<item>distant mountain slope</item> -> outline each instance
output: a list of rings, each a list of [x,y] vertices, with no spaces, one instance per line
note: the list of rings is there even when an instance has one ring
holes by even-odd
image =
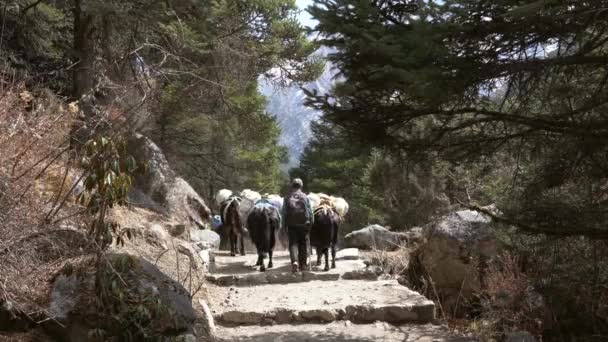
[[[269,82],[264,79],[260,79],[259,84],[259,91],[268,98],[267,111],[271,114],[276,116],[282,131],[280,139],[280,143],[288,148],[290,160],[289,166],[296,165],[303,150],[311,135],[310,126],[310,122],[318,119],[321,113],[304,105],[305,94],[299,86],[293,86],[285,88],[276,88]],[[337,72],[330,63],[327,63],[323,73],[316,81],[308,83],[303,86],[307,89],[314,90],[321,94],[328,93],[332,87],[334,82],[334,77]],[[322,47],[314,53],[315,55],[323,57],[332,52],[331,48]]]

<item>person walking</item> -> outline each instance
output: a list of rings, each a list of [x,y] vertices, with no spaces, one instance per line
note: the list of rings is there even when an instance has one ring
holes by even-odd
[[[282,221],[282,229],[286,229],[288,234],[289,250],[292,268],[293,273],[303,270],[308,270],[310,266],[307,261],[310,242],[310,231],[313,223],[314,217],[309,199],[302,191],[303,183],[301,179],[297,178],[291,181],[289,193],[285,196],[282,209],[282,215],[284,219]]]

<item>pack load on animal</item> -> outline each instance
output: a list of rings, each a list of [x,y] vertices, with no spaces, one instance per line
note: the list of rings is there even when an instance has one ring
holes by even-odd
[[[251,240],[255,244],[258,255],[258,260],[255,266],[260,266],[261,273],[266,270],[264,263],[265,256],[268,255],[269,259],[268,268],[273,268],[272,258],[274,246],[276,241],[276,237],[281,225],[280,206],[276,206],[276,200],[281,198],[278,196],[265,194],[257,201],[248,215],[247,220],[247,225],[249,229]]]
[[[309,193],[308,195],[313,211],[315,211],[321,207],[330,207],[334,209],[339,215],[342,219],[348,212],[349,206],[345,199],[341,197],[333,197],[333,196],[321,193]]]
[[[311,206],[313,210],[319,206],[321,202],[320,196],[318,194],[314,193],[309,193],[307,196],[310,202]]]
[[[244,189],[246,190],[241,191],[240,196],[241,199],[239,211],[242,218],[245,222],[249,213],[253,208],[256,202],[261,199],[262,196],[257,192],[249,189]]]
[[[221,191],[220,189],[216,195],[215,200],[218,207],[220,206],[226,201],[233,195],[233,192],[230,190],[226,189],[222,189]]]
[[[301,192],[294,192],[288,196],[285,205],[287,206],[286,211],[286,215],[285,219],[288,226],[295,226],[307,224],[311,222],[311,218],[309,218],[306,206],[307,196]]]
[[[349,207],[349,206],[345,199],[340,197],[336,197],[333,201],[333,206],[334,208],[341,217],[346,217],[344,216],[348,213]]]
[[[283,203],[283,199],[281,196],[273,194],[271,194],[266,196],[267,199],[273,206],[279,210],[279,213],[282,209]]]

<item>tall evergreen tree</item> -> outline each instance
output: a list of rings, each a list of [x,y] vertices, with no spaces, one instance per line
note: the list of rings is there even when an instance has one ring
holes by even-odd
[[[297,20],[297,9],[293,0],[130,0],[122,1],[80,0],[40,1],[6,0],[1,7],[3,28],[0,40],[0,60],[11,68],[9,73],[16,72],[28,77],[32,83],[44,82],[62,95],[82,102],[80,107],[86,114],[86,126],[90,129],[114,125],[114,131],[133,130],[143,131],[158,143],[178,170],[208,199],[221,186],[236,189],[247,187],[270,192],[277,191],[281,182],[280,165],[285,153],[277,144],[279,131],[275,120],[264,113],[265,100],[257,91],[257,79],[265,74],[281,85],[315,78],[320,64],[307,58],[315,50],[315,44],[306,39],[306,33]],[[85,140],[88,133],[76,128],[73,141]]]
[[[503,155],[513,161],[510,165],[512,181],[500,191],[499,204],[504,213],[503,219],[527,231],[564,236],[581,234],[598,238],[607,238],[608,202],[606,179],[608,144],[608,120],[606,116],[608,93],[607,18],[599,14],[598,9],[608,7],[608,1],[550,1],[530,0],[482,1],[478,0],[418,1],[389,1],[317,0],[309,10],[319,22],[317,29],[323,37],[321,43],[338,49],[330,58],[338,66],[346,80],[328,96],[310,96],[310,103],[325,112],[326,118],[352,134],[376,145],[399,149],[411,160],[447,160],[458,163]]]

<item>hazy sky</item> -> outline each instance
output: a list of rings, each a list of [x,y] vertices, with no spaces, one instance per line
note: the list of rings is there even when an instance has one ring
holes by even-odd
[[[314,27],[316,25],[316,21],[314,20],[310,17],[309,13],[304,10],[307,7],[314,1],[310,0],[296,0],[297,7],[298,6],[302,11],[300,14],[300,20],[303,25],[306,26]]]

